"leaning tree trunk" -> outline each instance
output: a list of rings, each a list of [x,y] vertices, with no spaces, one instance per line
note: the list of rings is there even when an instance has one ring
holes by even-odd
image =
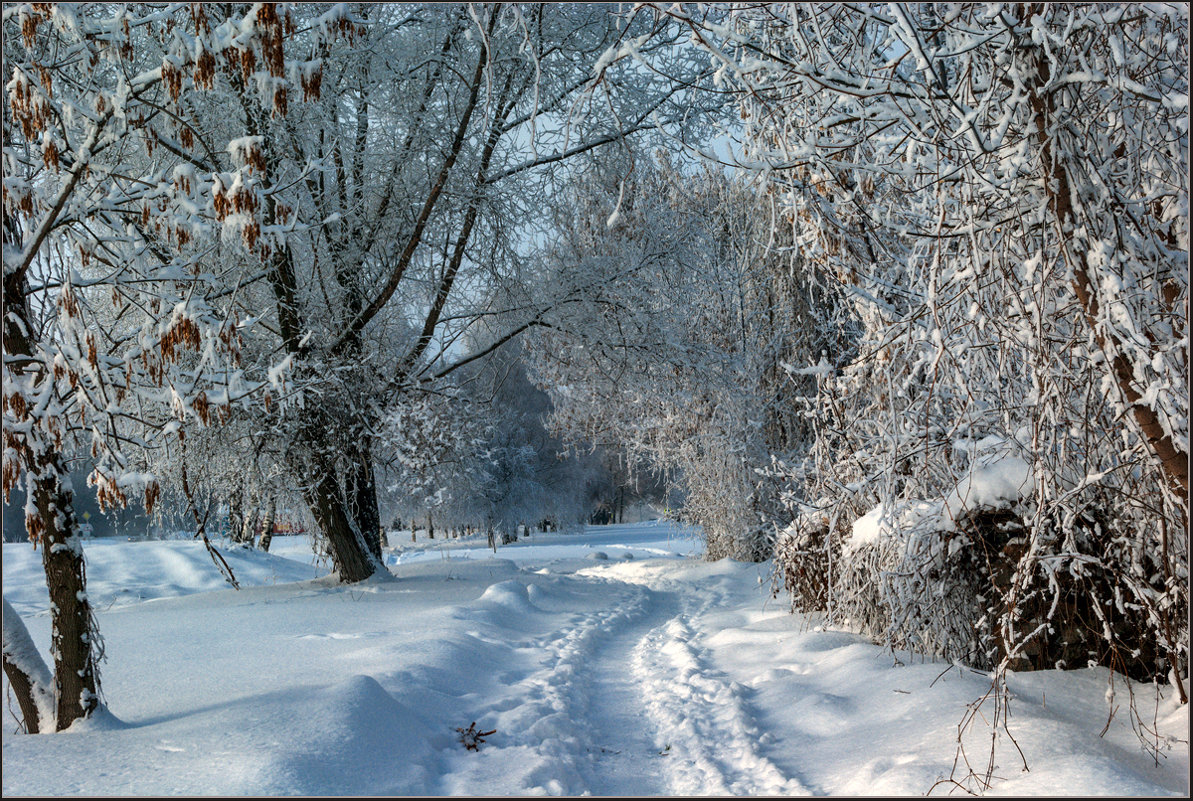
[[[1033,115],[1050,210],[1062,239],[1062,253],[1073,272],[1073,286],[1086,322],[1106,360],[1110,375],[1119,388],[1151,452],[1159,464],[1173,492],[1187,508],[1189,488],[1189,456],[1165,429],[1154,409],[1145,402],[1141,390],[1136,386],[1135,369],[1125,354],[1125,350],[1112,332],[1099,324],[1099,309],[1096,290],[1101,278],[1090,264],[1087,248],[1069,246],[1065,233],[1079,228],[1075,199],[1080,197],[1070,178],[1070,171],[1063,151],[1049,133],[1059,115],[1057,93],[1043,91],[1050,81],[1050,69],[1047,60],[1041,52],[1034,58],[1035,80],[1029,87],[1028,99]],[[1026,23],[1043,9],[1042,4],[1030,4],[1019,9],[1020,18]]]
[[[3,604],[3,639],[2,656],[3,668],[18,702],[26,732],[32,734],[40,733],[43,725],[52,727],[54,718],[53,681],[49,670],[33,642],[23,621],[5,598]]]
[[[1082,199],[1080,182],[1072,177],[1080,171],[1057,141],[1058,119],[1062,116],[1056,91],[1045,91],[1051,80],[1050,65],[1043,52],[1038,49],[1031,55],[1027,98],[1035,127],[1049,209],[1060,238],[1061,253],[1072,272],[1072,284],[1086,324],[1103,355],[1108,377],[1116,384],[1172,494],[1179,502],[1187,525],[1189,492],[1189,453],[1164,427],[1157,413],[1145,400],[1126,350],[1114,331],[1101,325],[1097,289],[1103,277],[1091,262],[1085,241],[1070,233],[1082,229],[1080,214]],[[1179,647],[1173,636],[1172,613],[1168,610],[1156,610],[1166,641],[1162,645],[1166,650],[1181,703],[1188,703],[1188,697],[1181,681]],[[1045,5],[1036,3],[1020,6],[1017,11],[1020,20],[1027,25],[1035,15],[1045,13]],[[1173,555],[1169,551],[1166,523],[1161,519],[1164,535],[1161,557],[1166,573]]]

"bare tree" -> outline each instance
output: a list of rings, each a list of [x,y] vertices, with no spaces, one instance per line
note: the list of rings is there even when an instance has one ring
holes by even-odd
[[[535,226],[536,209],[529,202],[567,161],[688,113],[676,103],[681,84],[654,84],[630,69],[621,70],[623,89],[610,89],[597,109],[581,108],[596,62],[609,46],[630,33],[605,7],[541,5],[386,5],[294,11],[295,32],[280,44],[306,92],[320,95],[283,116],[256,104],[257,83],[232,77],[202,102],[234,108],[234,125],[244,132],[232,160],[257,165],[251,179],[236,185],[253,218],[226,217],[266,255],[264,268],[235,291],[268,311],[259,350],[284,354],[303,401],[284,409],[267,434],[305,496],[343,581],[358,581],[378,572],[380,519],[376,493],[377,434],[391,410],[433,392],[460,364],[456,343],[481,321],[501,329],[493,347],[544,321],[546,309],[526,302],[516,241],[522,231]],[[321,33],[327,26],[343,26],[352,38],[333,42]]]
[[[555,424],[575,439],[623,444],[631,454],[671,473],[685,494],[684,514],[703,527],[708,558],[768,559],[775,526],[789,519],[780,498],[781,482],[767,475],[774,458],[803,453],[811,437],[794,396],[815,394],[814,378],[795,385],[786,367],[822,359],[847,360],[848,330],[827,327],[833,300],[794,268],[798,253],[782,230],[772,230],[772,199],[711,169],[678,169],[666,161],[638,160],[630,180],[622,182],[601,167],[577,177],[575,192],[560,206],[557,233],[542,256],[550,274],[573,271],[584,278],[589,302],[571,305],[556,325],[535,335],[534,361],[540,378],[555,389]]]

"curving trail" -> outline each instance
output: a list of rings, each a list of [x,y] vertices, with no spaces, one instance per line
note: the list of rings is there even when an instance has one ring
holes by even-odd
[[[453,761],[451,792],[466,785],[470,766],[478,774],[489,771],[488,760],[507,759],[528,767],[519,780],[531,793],[610,796],[807,795],[809,791],[796,779],[786,776],[764,753],[767,736],[760,729],[748,699],[749,690],[714,668],[689,622],[723,601],[714,587],[698,587],[640,571],[619,577],[616,570],[589,568],[554,585],[558,601],[561,587],[602,600],[600,608],[567,616],[567,624],[521,644],[533,667],[513,680],[500,701],[480,706],[475,715],[506,734],[502,747]],[[548,605],[549,591],[514,580],[498,585],[507,602],[530,612]]]
[[[665,741],[663,748],[667,755],[668,795],[811,795],[798,780],[786,776],[759,749],[766,740],[746,699],[747,689],[710,667],[702,649],[694,643],[693,631],[681,615],[656,628],[638,643],[634,652],[634,670],[641,676],[647,713]]]

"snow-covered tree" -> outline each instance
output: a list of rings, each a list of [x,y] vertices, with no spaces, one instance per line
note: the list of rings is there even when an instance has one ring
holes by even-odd
[[[9,4],[3,11],[5,65],[9,72],[4,111],[4,488],[6,493],[23,480],[27,492],[26,525],[32,542],[41,548],[51,602],[55,714],[39,727],[64,729],[99,706],[98,662],[103,650],[85,588],[84,564],[67,465],[74,453],[89,451],[96,467],[90,477],[102,505],[124,504],[135,491],[152,510],[164,477],[132,469],[135,451],[176,445],[188,427],[227,420],[234,409],[258,401],[272,379],[281,380],[267,353],[256,363],[244,359],[242,335],[250,328],[235,291],[256,259],[255,236],[227,239],[256,224],[250,194],[261,167],[250,144],[227,136],[228,128],[193,114],[196,96],[213,90],[219,75],[230,74],[259,88],[272,81],[277,91],[245,97],[258,114],[284,114],[285,83],[294,73],[278,49],[294,22],[268,6],[224,9],[223,23],[212,25],[203,6]]]
[[[263,269],[235,288],[262,316],[261,351],[283,353],[302,396],[273,426],[271,436],[326,538],[337,573],[345,582],[363,579],[379,569],[379,515],[374,470],[377,433],[393,410],[434,397],[461,362],[452,362],[453,345],[481,320],[501,329],[494,346],[543,321],[546,309],[525,303],[517,241],[537,212],[527,200],[540,195],[562,163],[667,120],[685,117],[674,101],[680,85],[648,81],[627,67],[608,74],[603,104],[588,110],[580,107],[598,59],[613,42],[630,34],[607,9],[584,5],[495,5],[300,6],[291,11],[296,30],[278,46],[298,64],[293,74],[310,100],[282,114],[261,113],[250,100],[270,82],[228,81],[221,96],[209,93],[242,132],[236,157],[258,165],[244,202],[259,211],[260,221],[245,219],[243,233],[267,253]],[[339,26],[351,35],[333,42],[326,32]]]
[[[743,130],[741,158],[785,201],[805,269],[840,282],[863,329],[857,358],[838,372],[820,376],[814,459],[793,475],[801,522],[785,544],[789,583],[819,551],[813,574],[829,575],[820,604],[888,639],[990,666],[1077,666],[1092,660],[1139,677],[1186,675],[1188,651],[1188,6],[1178,5],[1019,4],[778,4],[717,7],[661,6],[656,10],[686,25],[696,46],[719,64],[722,86],[739,96]],[[880,502],[879,521],[853,523]]]
[[[815,379],[789,377],[787,366],[820,360],[841,363],[848,349],[848,328],[829,326],[833,301],[794,269],[798,256],[772,220],[773,200],[713,170],[683,171],[666,162],[639,158],[627,182],[601,166],[578,178],[573,194],[560,207],[557,234],[541,256],[550,274],[571,270],[585,277],[588,301],[571,306],[554,327],[535,334],[535,362],[539,377],[554,389],[556,426],[578,439],[619,444],[675,477],[684,491],[686,516],[703,527],[709,558],[767,559],[775,526],[787,513],[779,499],[781,484],[767,475],[773,458],[803,452],[809,435],[794,396],[815,391]]]
[[[545,428],[551,409],[548,394],[529,381],[520,346],[510,342],[457,373],[450,405],[439,396],[422,404],[393,411],[377,443],[387,489],[386,502],[402,516],[420,521],[430,516],[440,530],[473,527],[491,531],[505,540],[516,538],[523,529],[548,521],[565,530],[583,522],[591,511],[589,488],[595,476],[607,472],[599,458],[588,451],[569,449]],[[483,341],[474,346],[485,349]]]

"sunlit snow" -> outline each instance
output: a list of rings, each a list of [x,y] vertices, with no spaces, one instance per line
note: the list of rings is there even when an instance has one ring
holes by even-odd
[[[223,548],[244,590],[228,588],[199,542],[88,540],[88,586],[105,640],[104,693],[110,712],[60,735],[20,735],[11,716],[3,734],[4,795],[819,795],[960,793],[950,778],[973,788],[957,752],[958,725],[991,685],[985,674],[888,650],[796,614],[769,594],[769,565],[701,561],[691,533],[665,523],[596,527],[575,535],[537,533],[492,552],[481,539],[410,541],[410,532],[392,532],[386,561],[397,580],[340,586],[327,582],[305,536],[275,537],[271,553]],[[983,772],[995,738],[993,794],[1180,795],[1188,791],[1188,713],[1163,689],[1115,680],[1099,668],[1012,675],[1009,732],[991,733],[994,699],[988,699],[963,739],[969,764]],[[3,545],[4,592],[45,654],[50,623],[39,557],[27,543]],[[1158,764],[1133,731],[1127,709],[1132,692],[1158,752]],[[475,751],[464,749],[458,732],[472,725],[488,734]]]

